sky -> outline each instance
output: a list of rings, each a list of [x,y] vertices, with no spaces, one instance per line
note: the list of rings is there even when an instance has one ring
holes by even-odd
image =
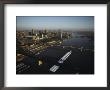
[[[94,16],[17,16],[16,19],[17,30],[33,30],[31,29],[40,30],[44,29],[55,30],[59,29],[64,30],[77,30],[88,31],[92,30],[93,32],[94,28]]]

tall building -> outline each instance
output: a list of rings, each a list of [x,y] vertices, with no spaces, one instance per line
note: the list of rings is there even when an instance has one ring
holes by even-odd
[[[47,33],[47,30],[45,28],[44,32],[46,36]]]
[[[62,36],[62,32],[59,28],[59,36],[61,40],[62,38],[63,34]]]
[[[62,31],[61,33],[61,40],[62,38]]]
[[[42,38],[43,40],[44,36],[42,33]]]
[[[31,31],[30,33],[29,31],[29,35],[32,35]]]
[[[35,33],[33,29],[32,30],[32,35],[36,34]]]

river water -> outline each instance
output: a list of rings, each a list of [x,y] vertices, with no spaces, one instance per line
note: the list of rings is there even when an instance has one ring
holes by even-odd
[[[72,33],[72,35],[73,37],[69,39],[64,40],[61,45],[61,46],[56,46],[50,47],[41,52],[40,54],[36,56],[38,58],[36,59],[29,58],[25,60],[24,59],[24,63],[30,64],[33,68],[30,72],[26,72],[24,73],[35,74],[77,74],[75,73],[84,74],[94,74],[94,52],[92,51],[86,51],[80,52],[82,51],[76,48],[72,48],[68,47],[64,48],[62,46],[70,46],[79,47],[77,48],[83,47],[84,49],[88,49],[93,50],[94,48],[94,41],[82,34],[76,33]],[[60,68],[57,72],[53,73],[48,70],[54,65],[57,65],[58,64],[58,60],[65,55],[65,53],[69,52],[71,49],[72,53],[67,59],[60,67]],[[40,67],[42,68],[37,67],[37,69],[35,64],[36,62],[36,60],[43,60],[44,62],[44,66]]]
[[[84,35],[82,34],[74,33],[72,34],[73,38],[64,40],[62,44],[63,45],[65,45],[70,46],[68,45],[72,46],[79,47],[84,47],[86,49],[94,49],[94,40],[92,40]]]

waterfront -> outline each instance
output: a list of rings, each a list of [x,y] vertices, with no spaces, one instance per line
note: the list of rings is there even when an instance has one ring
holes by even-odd
[[[40,52],[38,53],[40,54],[36,54],[35,57],[30,57],[28,56],[24,58],[25,59],[20,62],[16,64],[19,65],[19,63],[23,63],[29,67],[29,70],[27,67],[27,71],[25,67],[24,71],[22,68],[22,71],[18,71],[21,69],[17,69],[17,74],[93,74],[94,72],[94,44],[93,40],[89,40],[91,39],[87,37],[86,36],[82,38],[81,35],[82,34],[77,34],[75,35],[74,33],[74,37],[69,39],[64,40],[61,45],[52,46],[45,49]],[[67,59],[64,63],[59,65],[58,62],[58,61],[62,56],[63,58],[63,55],[69,51],[70,51],[71,49],[72,53]],[[54,65],[58,65],[61,67],[55,72],[51,72],[49,69]],[[43,62],[40,64],[42,65],[38,65],[39,61]],[[84,48],[81,48],[82,47]]]
[[[94,74],[94,52],[95,54],[94,45],[94,16],[16,16],[16,74]]]

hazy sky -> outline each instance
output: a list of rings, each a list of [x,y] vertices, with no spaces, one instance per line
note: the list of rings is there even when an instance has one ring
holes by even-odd
[[[83,30],[81,31],[86,30],[94,30],[94,16],[17,16],[16,18],[17,22],[16,20],[17,28],[17,30],[25,30],[40,29],[58,29],[67,30],[65,29],[72,30]]]

